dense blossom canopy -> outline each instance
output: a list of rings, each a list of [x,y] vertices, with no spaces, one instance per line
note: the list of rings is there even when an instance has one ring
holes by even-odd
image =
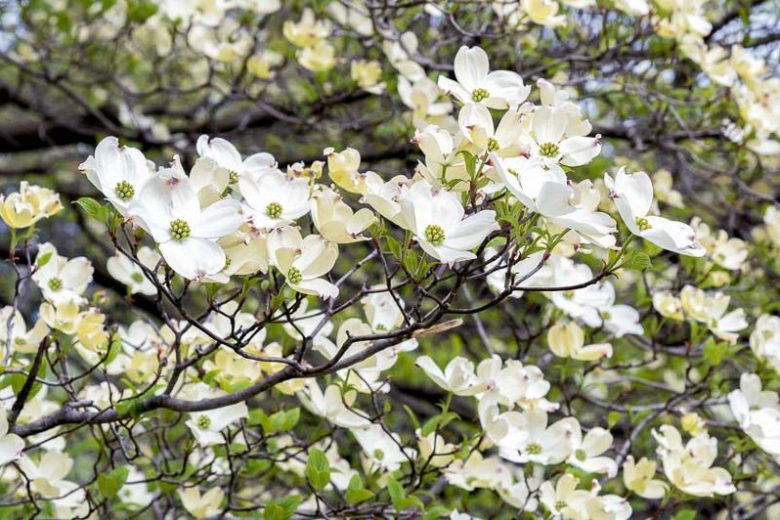
[[[624,520],[630,518],[777,518],[780,514],[780,313],[780,89],[779,0],[409,0],[159,0],[0,1],[0,241],[3,259],[0,292],[0,518],[529,518]]]

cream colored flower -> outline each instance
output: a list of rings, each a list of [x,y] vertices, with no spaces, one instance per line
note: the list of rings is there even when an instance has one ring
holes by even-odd
[[[368,239],[360,233],[367,229],[377,220],[371,209],[363,208],[355,212],[344,202],[341,196],[329,188],[324,187],[314,193],[312,198],[311,215],[316,228],[324,238],[338,244],[344,244]]]
[[[549,329],[547,335],[548,344],[552,352],[559,357],[568,357],[583,361],[595,361],[605,357],[610,358],[613,352],[611,344],[607,343],[591,344],[584,347],[584,333],[581,327],[575,322],[558,322]]]
[[[381,94],[385,88],[385,84],[380,82],[382,71],[380,63],[375,60],[359,60],[351,62],[350,71],[351,77],[357,84],[361,88],[373,94]]]
[[[198,519],[214,516],[220,512],[220,506],[224,497],[224,492],[218,487],[213,487],[202,496],[197,486],[191,488],[179,489],[178,494],[182,504],[188,512]]]
[[[282,28],[284,36],[294,45],[301,48],[314,46],[329,36],[331,31],[331,24],[326,20],[317,20],[313,11],[306,7],[299,22],[295,22],[291,20],[285,21]]]
[[[656,472],[657,463],[643,457],[639,462],[635,462],[633,456],[629,455],[626,459],[623,466],[623,480],[626,487],[633,492],[644,498],[655,500],[663,498],[668,489],[668,485],[661,481],[653,478]]]
[[[29,227],[41,220],[57,213],[62,207],[58,194],[50,189],[32,185],[25,181],[21,181],[19,191],[6,195],[0,195],[0,217],[9,227],[17,229]]]
[[[333,68],[337,64],[336,51],[333,45],[325,41],[321,41],[312,46],[304,48],[298,51],[297,56],[298,62],[305,68],[314,72],[325,72]]]

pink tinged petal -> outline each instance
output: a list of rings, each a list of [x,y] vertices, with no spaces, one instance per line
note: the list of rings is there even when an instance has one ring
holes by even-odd
[[[226,140],[221,138],[210,138],[206,135],[201,135],[198,140],[196,147],[199,155],[202,157],[208,157],[214,160],[222,167],[232,171],[238,172],[241,168],[242,162],[240,154],[233,144]]]
[[[453,96],[464,104],[472,102],[470,93],[461,86],[460,84],[453,80],[444,76],[439,76],[438,81],[438,86],[445,94]]]
[[[263,152],[254,154],[246,158],[243,163],[243,169],[242,173],[261,174],[268,170],[276,167],[277,163],[273,155]]]
[[[333,267],[338,257],[338,250],[335,245],[321,237],[314,235],[308,235],[304,241],[304,247],[301,255],[294,264],[301,272],[304,278],[318,278],[329,272]]]
[[[176,272],[186,279],[196,280],[217,273],[222,270],[225,264],[225,253],[217,243],[207,239],[197,238],[189,238],[182,241],[170,240],[159,245],[160,250],[167,264]]]
[[[457,80],[469,93],[480,86],[483,81],[487,76],[489,71],[489,60],[485,51],[479,47],[475,47],[469,48],[463,45],[456,55],[454,62],[454,71]]]
[[[662,217],[652,216],[646,218],[651,228],[641,232],[640,236],[664,249],[684,255],[698,257],[704,256],[706,250],[697,242],[694,230],[687,224],[667,219]]]
[[[200,212],[200,204],[197,196],[188,177],[180,177],[176,175],[168,175],[166,178],[166,172],[160,171],[165,184],[170,191],[171,205],[171,213],[174,218],[180,218],[188,221]]]
[[[240,203],[234,199],[222,199],[207,207],[202,212],[196,213],[186,221],[189,223],[192,237],[197,238],[217,239],[225,236],[235,231],[245,222],[246,218],[242,213]]]
[[[559,145],[562,156],[561,163],[567,166],[580,166],[588,163],[601,152],[601,147],[599,138],[584,137],[570,137],[562,141]]]

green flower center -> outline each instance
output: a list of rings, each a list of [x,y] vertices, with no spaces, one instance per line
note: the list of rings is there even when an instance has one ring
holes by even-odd
[[[197,423],[198,427],[202,429],[208,429],[211,424],[211,420],[209,416],[205,415],[200,415],[197,421]]]
[[[430,243],[435,246],[441,245],[445,239],[445,235],[444,231],[441,226],[435,224],[431,224],[426,227],[424,233],[426,241]]]
[[[27,342],[24,338],[20,337],[18,337],[14,339],[14,343],[19,346],[22,346],[27,344]]]
[[[477,103],[482,101],[490,96],[490,94],[486,89],[482,88],[476,88],[472,93],[472,100]]]
[[[539,153],[543,156],[551,158],[557,157],[560,152],[559,146],[556,144],[551,142],[547,142],[540,145],[539,149]]]
[[[282,215],[283,209],[281,205],[277,202],[273,202],[268,204],[266,208],[266,212],[269,217],[275,219],[279,219]]]
[[[131,276],[132,281],[136,283],[140,283],[143,282],[144,278],[142,274],[137,272],[135,274],[134,272]]]
[[[226,255],[225,264],[223,268],[224,269],[228,268],[231,264],[232,260],[231,257]]]
[[[115,193],[121,200],[126,201],[130,200],[135,194],[135,190],[132,184],[127,181],[122,181],[117,183],[115,187]]]
[[[556,509],[559,510],[564,509],[562,508],[566,507],[566,502],[559,500],[560,501],[556,501],[555,506]]]
[[[652,227],[647,218],[641,217],[636,217],[635,222],[640,231],[645,231],[651,229]]]
[[[580,461],[585,461],[587,457],[587,455],[584,450],[578,448],[575,452],[575,457]]]
[[[494,138],[489,138],[487,144],[487,149],[489,152],[493,152],[499,149],[500,147],[499,142]]]
[[[302,274],[299,269],[295,267],[291,267],[288,272],[287,277],[290,283],[296,284],[302,282]]]
[[[190,226],[187,222],[182,219],[176,219],[170,222],[170,232],[173,239],[178,241],[184,240],[190,236],[191,232]]]
[[[648,231],[646,230],[653,228],[645,217],[637,217],[635,221],[636,223],[636,227],[638,227],[640,232],[641,231]]]
[[[540,444],[536,443],[530,443],[526,448],[526,450],[529,454],[536,455],[540,454],[542,451],[542,447]]]
[[[63,288],[63,283],[61,279],[57,278],[51,278],[48,282],[48,287],[53,291],[58,291]]]
[[[229,172],[229,184],[234,184],[238,182],[239,176],[238,172],[231,170]]]

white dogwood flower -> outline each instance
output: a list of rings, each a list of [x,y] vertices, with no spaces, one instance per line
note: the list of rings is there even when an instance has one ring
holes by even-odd
[[[355,428],[366,427],[371,424],[368,418],[358,413],[351,408],[357,396],[355,390],[347,390],[343,395],[340,387],[334,384],[330,385],[323,391],[315,379],[306,379],[304,390],[296,394],[305,408],[315,415],[326,419],[334,425],[346,428]]]
[[[546,411],[530,409],[522,413],[522,422],[519,431],[520,435],[506,437],[499,445],[499,453],[501,457],[513,462],[520,463],[533,462],[545,465],[558,464],[567,459],[573,452],[579,434],[580,426],[575,417],[566,417],[548,426],[548,415]]]
[[[23,316],[19,310],[15,310],[12,306],[5,306],[0,311],[0,348],[10,343],[10,348],[16,352],[25,353],[36,353],[40,344],[49,332],[49,328],[41,316],[38,318],[32,328],[28,329]]]
[[[664,472],[667,478],[675,487],[688,494],[701,497],[711,497],[715,494],[724,495],[733,493],[737,490],[732,483],[731,475],[726,469],[711,466],[717,456],[717,440],[704,433],[693,437],[683,446],[681,434],[673,425],[663,425],[651,432],[659,445],[658,454],[662,461]]]
[[[473,363],[465,358],[459,356],[452,359],[447,365],[443,371],[438,367],[433,359],[428,356],[419,356],[416,361],[415,364],[422,369],[429,378],[440,387],[449,393],[457,395],[466,396],[474,395],[481,392],[485,389],[476,376]]]
[[[367,208],[362,208],[356,212],[344,202],[341,196],[329,188],[323,187],[314,194],[311,201],[311,214],[313,223],[322,236],[333,243],[342,244],[360,241],[368,239],[362,233],[375,222],[376,218],[371,210]]]
[[[135,148],[120,145],[116,137],[106,137],[96,147],[95,154],[79,165],[79,170],[83,172],[91,182],[121,214],[125,216],[128,205],[139,197],[141,191],[146,182],[152,177],[153,173],[141,151]]]
[[[21,456],[25,446],[24,440],[16,434],[9,433],[9,426],[5,407],[0,404],[0,467],[12,461],[17,459]]]
[[[177,176],[172,169],[162,171],[146,183],[139,197],[128,208],[128,213],[157,243],[166,262],[175,272],[188,279],[198,279],[218,273],[224,267],[226,260],[225,252],[217,243],[218,239],[236,231],[244,221],[239,202],[233,199],[223,199],[203,209],[188,178]]]
[[[37,464],[26,455],[22,456],[17,463],[30,482],[31,489],[45,498],[59,497],[71,482],[64,480],[70,472],[74,463],[73,459],[65,453],[53,451],[46,451],[40,457]]]
[[[472,103],[463,107],[459,113],[458,122],[460,130],[467,139],[481,150],[489,152],[493,152],[503,155],[509,153],[514,145],[518,142],[522,134],[521,121],[524,115],[516,110],[509,110],[502,117],[497,127],[495,127],[491,113],[485,105]]]
[[[222,138],[210,138],[206,135],[202,135],[197,139],[196,148],[199,156],[212,159],[221,167],[229,171],[229,183],[234,184],[243,176],[247,175],[256,177],[275,168],[277,163],[272,155],[264,152],[253,154],[242,160],[241,155],[233,144]]]
[[[570,117],[570,110],[565,106],[539,106],[534,110],[529,130],[526,134],[524,141],[531,157],[538,157],[546,164],[555,164],[560,163],[567,166],[580,166],[588,163],[601,152],[600,136],[590,137],[579,135],[569,135],[568,128]],[[574,120],[575,125],[578,120]]]
[[[497,154],[491,154],[490,161],[504,185],[520,202],[532,211],[537,212],[556,225],[573,230],[587,239],[603,247],[610,247],[615,241],[612,235],[617,230],[615,221],[608,215],[594,210],[598,204],[584,204],[583,192],[576,190],[569,184],[567,176],[558,164],[548,164],[539,158],[528,159],[521,157],[502,159]]]
[[[477,257],[470,251],[482,242],[490,232],[499,228],[495,220],[495,212],[491,210],[483,210],[473,215],[464,218],[465,211],[458,197],[452,193],[442,189],[435,188],[425,181],[419,181],[402,194],[400,202],[404,221],[415,235],[420,245],[426,253],[444,263],[452,263]]]
[[[218,487],[213,487],[202,495],[197,487],[183,488],[178,490],[178,494],[181,501],[186,510],[197,519],[215,516],[220,512],[220,506],[224,498],[224,492]]]
[[[780,406],[777,393],[770,391],[762,390],[762,383],[757,374],[742,374],[740,381],[740,388],[731,392],[728,396],[731,411],[742,429],[759,447],[780,461]]]
[[[143,271],[140,267],[121,252],[117,251],[115,255],[109,258],[106,266],[108,271],[111,276],[128,287],[130,294],[136,294],[153,295],[157,293],[157,289],[151,281],[147,279]],[[147,268],[153,271],[160,259],[160,255],[148,247],[144,246],[139,248],[137,252],[138,260]]]
[[[298,229],[292,227],[276,228],[268,236],[269,255],[272,263],[285,277],[287,284],[295,290],[303,294],[317,295],[322,298],[335,298],[338,294],[338,287],[323,278],[333,267],[338,257],[338,249],[336,245],[319,235],[312,234],[302,238]]]
[[[657,216],[649,215],[653,202],[653,186],[649,177],[644,171],[626,175],[624,167],[619,170],[614,178],[605,172],[604,182],[610,191],[610,197],[613,201],[626,225],[633,234],[641,237],[664,249],[680,254],[697,257],[703,256],[706,251],[698,242],[694,231],[689,225]]]
[[[499,109],[504,109],[521,104],[527,98],[531,88],[524,85],[522,78],[519,74],[511,71],[502,70],[490,72],[488,55],[479,47],[469,48],[463,45],[456,55],[454,62],[455,81],[445,76],[440,76],[438,80],[439,87],[446,92],[453,95],[464,104],[473,103],[481,103],[490,108]]]
[[[59,255],[54,245],[50,243],[44,243],[39,247],[35,265],[36,265],[32,278],[41,290],[45,299],[56,304],[67,302],[84,302],[82,295],[91,281],[94,270],[90,261],[85,257],[67,258]]]
[[[612,434],[606,429],[599,427],[595,427],[588,431],[583,439],[579,431],[574,429],[573,451],[566,461],[571,465],[577,467],[588,473],[601,473],[606,474],[609,478],[613,478],[617,473],[617,466],[614,459],[601,455],[611,447],[613,440]]]
[[[663,498],[668,489],[668,485],[662,481],[654,478],[657,466],[656,462],[643,458],[636,462],[630,454],[626,459],[623,465],[623,480],[626,487],[633,492],[644,498],[655,500]]]
[[[310,189],[306,179],[290,177],[277,170],[271,170],[257,177],[243,176],[239,179],[239,189],[248,207],[248,214],[254,226],[260,229],[272,229],[277,226],[291,223],[309,212],[310,206]]]
[[[574,322],[559,322],[548,329],[547,338],[548,344],[551,350],[556,356],[564,358],[570,358],[582,361],[596,361],[604,357],[611,358],[613,351],[612,346],[608,343],[593,344],[584,346],[584,333],[581,327]]]

